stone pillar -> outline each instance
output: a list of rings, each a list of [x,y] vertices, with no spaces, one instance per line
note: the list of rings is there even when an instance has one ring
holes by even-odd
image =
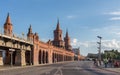
[[[48,63],[51,64],[53,63],[53,57],[54,59],[53,55],[54,55],[52,51],[50,49],[48,52]]]
[[[53,63],[57,62],[56,61],[55,53],[53,53]]]
[[[61,63],[63,61],[62,56],[61,54]]]
[[[46,51],[44,51],[44,65],[46,62]]]
[[[43,62],[43,51],[41,49],[41,55],[40,53],[41,57],[41,65]]]
[[[64,57],[65,61],[67,61],[66,58],[66,54]]]
[[[3,65],[3,60],[2,51],[0,51],[0,65]]]
[[[26,65],[25,56],[25,50],[17,50],[16,53],[15,65],[19,65],[22,66]]]
[[[58,62],[60,62],[60,55],[58,53]]]
[[[58,61],[59,63],[59,54],[57,54]]]
[[[54,53],[54,63],[58,62],[57,61],[56,53]]]
[[[61,55],[59,53],[59,62],[61,62]]]
[[[64,63],[64,55],[62,55],[62,60]]]
[[[66,61],[68,61],[67,55],[66,57]]]
[[[61,58],[62,58],[60,53],[60,63],[62,61]]]
[[[44,64],[44,51],[42,51],[42,61],[43,63],[41,64]]]
[[[56,54],[57,62],[59,61],[58,58],[58,54]]]
[[[63,61],[67,61],[65,59],[65,54],[63,57]]]
[[[56,56],[56,53],[54,53],[54,60],[55,64],[57,60]]]
[[[74,61],[74,55],[72,58],[72,61]]]
[[[54,63],[54,53],[52,53],[52,63]]]
[[[58,53],[58,62],[60,62],[60,55]]]

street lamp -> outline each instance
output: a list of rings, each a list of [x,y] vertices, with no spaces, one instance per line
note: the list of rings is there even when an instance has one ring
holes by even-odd
[[[101,41],[102,37],[100,36],[98,36],[96,37],[100,39],[99,43],[98,41],[97,44],[99,44],[98,50],[99,48],[98,59],[101,66]]]
[[[16,50],[14,49],[9,49],[11,56],[11,66],[13,66],[13,52]]]

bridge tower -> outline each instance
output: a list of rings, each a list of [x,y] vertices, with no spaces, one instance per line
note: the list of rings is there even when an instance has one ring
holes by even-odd
[[[4,34],[10,36],[12,36],[13,32],[13,28],[9,14],[9,12],[6,19],[6,20],[4,24]]]
[[[70,44],[70,38],[68,34],[68,29],[66,32],[66,35],[64,39],[65,43],[65,49],[71,51],[72,50],[72,46]]]
[[[31,24],[28,30],[27,36],[28,40],[34,41],[33,40],[33,35],[34,35],[32,31],[32,27]]]
[[[59,47],[64,48],[64,41],[62,39],[62,29],[61,31],[59,21],[58,19],[56,30],[54,30],[54,36],[53,45]]]

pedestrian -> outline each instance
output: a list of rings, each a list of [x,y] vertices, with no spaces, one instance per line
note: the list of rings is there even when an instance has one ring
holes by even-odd
[[[96,58],[94,63],[96,67],[97,66],[98,68],[99,64],[98,66],[99,63],[97,59]]]
[[[105,66],[105,68],[107,68],[108,60],[106,57],[103,61]]]
[[[109,58],[108,62],[110,69],[112,66],[112,60],[113,59]]]
[[[94,63],[95,66],[96,63],[96,59],[93,59]]]

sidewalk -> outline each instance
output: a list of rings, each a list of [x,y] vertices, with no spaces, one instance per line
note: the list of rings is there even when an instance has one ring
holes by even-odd
[[[15,69],[21,68],[32,67],[30,66],[0,66],[0,71],[6,70]]]
[[[39,66],[49,65],[60,64],[65,63],[72,62],[74,61],[65,61],[67,62],[63,62],[51,63],[43,64],[33,65],[21,66],[12,66],[8,65],[0,66],[0,71],[13,69],[26,68]]]
[[[100,68],[107,71],[115,72],[120,73],[120,68],[110,68],[109,65],[106,69],[103,63],[101,66],[98,67]]]
[[[105,68],[103,69],[108,71],[120,73],[120,68]]]

